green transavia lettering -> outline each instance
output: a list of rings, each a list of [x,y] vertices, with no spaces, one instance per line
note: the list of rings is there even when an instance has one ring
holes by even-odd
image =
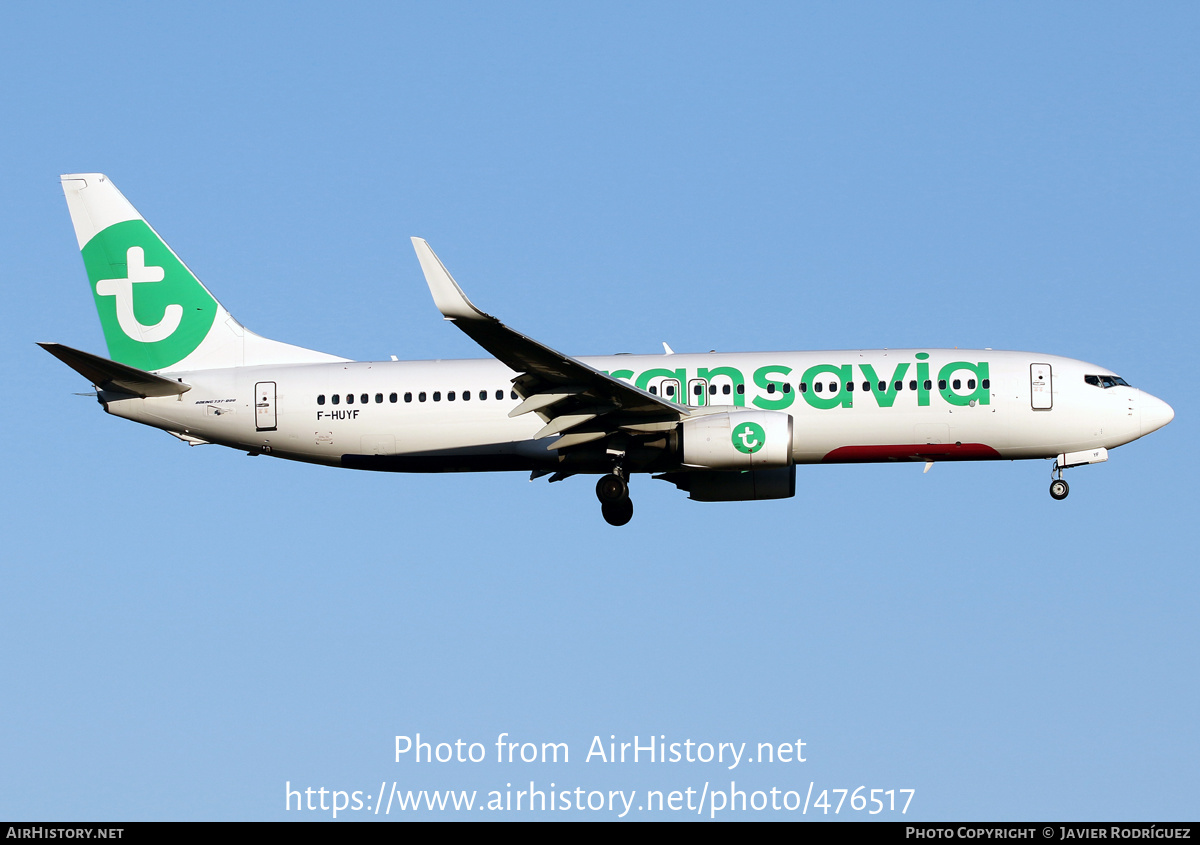
[[[915,362],[897,362],[890,372],[877,370],[871,363],[845,364],[822,363],[807,367],[797,380],[791,367],[781,364],[770,364],[756,368],[748,381],[742,370],[732,366],[700,367],[692,374],[685,367],[673,368],[657,367],[638,372],[628,369],[616,370],[605,374],[633,383],[636,387],[679,401],[688,396],[689,378],[703,380],[707,385],[730,383],[730,393],[723,395],[714,391],[704,404],[747,406],[747,383],[754,385],[749,404],[764,410],[779,411],[792,407],[800,399],[814,409],[853,408],[857,392],[859,403],[870,402],[881,408],[893,408],[904,393],[915,393],[917,407],[929,406],[934,395],[953,406],[990,405],[989,362],[952,361],[939,367],[935,378],[930,375],[929,353],[917,353]],[[662,386],[667,383],[673,384],[669,391]],[[735,433],[734,445],[740,447]]]

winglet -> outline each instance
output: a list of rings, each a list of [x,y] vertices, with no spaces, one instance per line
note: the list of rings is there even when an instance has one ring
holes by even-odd
[[[411,239],[426,280],[436,305],[446,320],[466,319],[471,320],[486,319],[490,317],[473,305],[424,239],[413,237]]]

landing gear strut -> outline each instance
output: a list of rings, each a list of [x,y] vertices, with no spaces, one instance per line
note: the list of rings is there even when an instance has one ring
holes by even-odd
[[[633,513],[633,504],[629,496],[628,484],[621,469],[617,467],[612,473],[602,476],[596,484],[596,494],[602,505],[602,514],[606,522],[614,526],[621,526],[626,524],[631,520]]]
[[[1054,478],[1050,486],[1049,491],[1052,498],[1056,500],[1063,500],[1069,495],[1069,486],[1062,476],[1063,470],[1056,460],[1053,470]]]

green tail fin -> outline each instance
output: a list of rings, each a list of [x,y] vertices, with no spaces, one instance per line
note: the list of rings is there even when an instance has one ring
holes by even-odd
[[[145,371],[203,369],[271,363],[301,363],[344,359],[263,338],[247,330],[231,316],[107,178],[102,174],[67,174],[61,180],[111,359]]]

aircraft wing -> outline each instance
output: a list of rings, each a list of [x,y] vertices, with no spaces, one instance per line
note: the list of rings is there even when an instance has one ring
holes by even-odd
[[[547,424],[534,438],[562,435],[547,448],[562,450],[622,434],[629,436],[647,435],[671,429],[688,413],[688,409],[623,382],[517,332],[473,305],[424,239],[413,236],[412,241],[433,298],[445,319],[453,322],[486,351],[519,374],[512,383],[524,401],[510,412],[511,417],[536,411]]]

